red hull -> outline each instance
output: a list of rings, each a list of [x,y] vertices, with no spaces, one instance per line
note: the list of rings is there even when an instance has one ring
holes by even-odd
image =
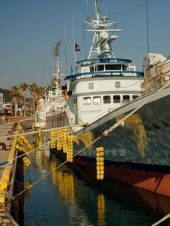
[[[112,166],[105,165],[104,176],[108,178],[122,182],[133,186],[139,188],[143,189],[159,194],[169,197],[170,197],[170,174],[159,173],[157,172],[152,172],[141,170],[128,169]],[[96,165],[82,160],[75,157],[74,158],[74,162],[69,165],[74,166],[74,163],[75,164],[87,171],[91,172],[96,175]],[[57,151],[53,151],[63,160],[65,160],[65,157],[63,153]]]

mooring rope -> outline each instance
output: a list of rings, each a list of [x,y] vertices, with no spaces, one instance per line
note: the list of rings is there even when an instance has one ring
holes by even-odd
[[[84,123],[80,124],[78,124],[71,126],[56,127],[48,129],[38,130],[33,131],[29,132],[19,133],[19,135],[19,136],[26,135],[31,135],[37,133],[39,133],[41,131],[42,132],[46,132],[54,130],[64,129],[65,128],[76,127],[84,125]],[[0,136],[0,138],[5,138],[9,137],[13,138],[17,136],[18,136],[17,134],[10,134],[12,135],[8,134],[10,135]]]
[[[126,116],[122,119],[120,120],[111,127],[108,129],[104,131],[103,135],[105,136],[109,135],[107,134],[113,131],[113,130],[121,124],[129,117],[139,109],[142,107],[154,97],[159,93],[166,87],[169,85],[170,85],[170,82],[167,83],[167,84],[157,91],[157,92],[147,99],[140,105],[131,112]]]
[[[167,219],[170,218],[170,213],[164,217],[155,223],[151,225],[153,226],[157,226],[158,225]]]
[[[41,148],[47,145],[49,142],[47,142],[42,145],[34,149],[30,150],[26,152],[21,155],[18,156],[14,158],[9,161],[0,162],[0,166],[10,164],[15,160],[20,158],[31,153],[32,152]],[[50,142],[55,141],[56,141],[61,138],[65,136],[66,135],[61,135],[63,136],[60,136],[50,141]],[[65,134],[67,135],[73,132],[73,130],[70,130],[70,131]],[[40,132],[41,132],[41,130],[37,131]],[[21,135],[20,133],[19,136]]]
[[[129,117],[135,112],[143,106],[159,93],[166,87],[170,84],[170,82],[169,82],[165,85],[154,94],[145,101],[139,106],[122,119],[116,123],[111,127],[103,132],[103,134],[94,140],[88,145],[79,151],[74,155],[73,154],[73,158],[79,154],[84,150],[90,146],[103,137],[106,136],[121,124]],[[65,161],[53,170],[48,173],[35,182],[31,185],[27,186],[23,191],[18,194],[14,196],[9,200],[3,204],[3,206],[4,208],[7,204],[15,199],[29,189],[34,186],[42,180],[49,175],[54,171],[61,167],[63,165],[67,163],[71,158],[69,158],[69,159]],[[39,147],[35,149],[34,150],[41,148]],[[28,151],[30,152],[34,151],[32,150]],[[156,224],[152,226],[156,226],[158,224]],[[40,146],[42,147],[43,146],[45,145]],[[168,215],[167,219],[169,217]],[[160,224],[162,222],[161,220]],[[52,130],[51,128],[50,130]]]
[[[27,191],[38,183],[49,175],[54,171],[56,170],[68,162],[71,158],[71,157],[69,158],[54,169],[50,171],[50,172],[45,175],[38,180],[33,183],[34,184],[27,185],[27,187],[22,191],[16,195],[15,195],[6,202],[3,205],[2,203],[2,208],[6,207],[10,202],[15,200],[18,197]],[[101,136],[97,138],[92,142],[90,142],[92,143],[88,145],[79,151],[74,155],[73,154],[73,158],[83,151],[84,150],[101,138],[104,135],[101,135]]]

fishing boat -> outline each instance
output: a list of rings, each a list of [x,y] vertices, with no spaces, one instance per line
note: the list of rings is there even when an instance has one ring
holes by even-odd
[[[65,148],[67,143],[66,138],[58,140],[57,149],[53,150],[60,158],[69,162],[70,166],[76,165],[96,175],[96,180],[103,180],[107,178],[123,182],[139,188],[170,197],[170,118],[168,110],[170,106],[169,102],[170,94],[169,78],[170,74],[170,60],[160,54],[150,53],[143,59],[144,71],[136,71],[136,67],[131,65],[131,60],[122,58],[116,58],[112,50],[111,42],[117,39],[118,35],[113,35],[113,33],[122,31],[115,28],[116,23],[111,23],[108,16],[99,17],[100,9],[98,0],[94,0],[96,20],[93,20],[89,17],[86,24],[94,28],[86,31],[94,33],[92,44],[88,58],[77,62],[76,71],[65,77],[67,84],[67,94],[66,115],[70,131],[74,136],[71,144],[67,145],[68,149]],[[110,25],[114,25],[114,29],[108,29]],[[112,35],[108,36],[111,31]]]
[[[59,50],[61,45],[61,41],[57,42],[54,48],[53,56],[54,56],[56,60],[56,56],[57,58],[55,66],[54,73],[52,73],[53,78],[52,81],[52,86],[54,87],[46,89],[45,95],[40,98],[38,102],[37,109],[35,116],[35,127],[38,128],[42,128],[47,127],[51,128],[59,126],[62,126],[63,124],[62,120],[65,115],[65,112],[66,102],[64,90],[65,90],[65,86],[62,86],[61,81],[61,79],[63,75],[61,72],[61,65],[62,65],[59,54]]]

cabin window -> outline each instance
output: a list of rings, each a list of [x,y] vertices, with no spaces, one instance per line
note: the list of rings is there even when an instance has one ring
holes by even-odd
[[[84,97],[83,100],[83,105],[90,105],[91,103],[91,98],[89,97]]]
[[[111,103],[111,97],[109,96],[103,96],[103,102],[104,104]]]
[[[127,70],[127,66],[126,65],[122,65],[122,70]]]
[[[130,100],[130,96],[128,95],[123,95],[123,102],[129,102]]]
[[[100,105],[101,103],[101,97],[100,96],[97,96],[93,97],[93,104],[96,105]]]
[[[138,95],[132,95],[132,99],[134,100],[134,99],[138,98]]]
[[[114,65],[109,64],[107,65],[105,65],[106,70],[121,70],[121,65],[119,64],[112,64]]]
[[[92,67],[90,67],[90,72],[93,72],[94,70],[94,66]]]
[[[113,98],[113,102],[116,103],[120,103],[120,96],[118,95],[114,95]]]
[[[104,70],[104,65],[98,65],[98,71],[100,71]]]

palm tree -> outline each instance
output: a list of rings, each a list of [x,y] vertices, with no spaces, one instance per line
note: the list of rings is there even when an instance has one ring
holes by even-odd
[[[36,83],[31,83],[33,84],[29,85],[29,90],[33,98],[33,113],[35,110],[35,102],[36,90],[37,86]]]
[[[25,101],[26,91],[28,88],[29,87],[27,83],[23,82],[24,83],[20,83],[20,87],[19,87],[22,91],[23,96],[24,100],[24,117],[26,117],[26,110]]]
[[[35,90],[35,96],[37,107],[38,110],[38,99],[42,97],[42,96],[45,92],[45,87],[39,86],[37,86]]]
[[[14,86],[10,87],[11,91],[10,90],[10,95],[12,98],[14,102],[15,108],[15,117],[16,115],[16,103],[21,97],[21,95],[19,91],[18,92],[19,88],[20,87]]]

